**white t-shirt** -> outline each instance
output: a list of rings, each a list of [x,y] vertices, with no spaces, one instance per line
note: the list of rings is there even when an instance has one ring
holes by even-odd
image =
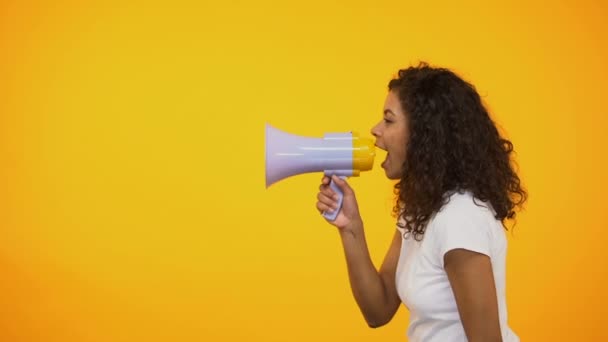
[[[399,296],[410,312],[410,323],[407,331],[408,341],[413,342],[458,342],[467,340],[454,297],[444,266],[444,254],[452,249],[461,248],[488,255],[491,259],[498,300],[499,319],[503,342],[516,342],[520,339],[507,325],[507,311],[505,293],[505,268],[507,245],[505,231],[499,220],[494,218],[494,212],[490,205],[473,198],[471,192],[457,193],[450,196],[450,201],[437,213],[431,218],[421,241],[416,241],[411,234],[406,234],[402,244],[396,275],[396,285]],[[398,225],[403,236],[406,231]]]

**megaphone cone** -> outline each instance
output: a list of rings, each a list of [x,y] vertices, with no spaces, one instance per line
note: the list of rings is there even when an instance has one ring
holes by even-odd
[[[359,172],[372,169],[375,155],[374,144],[371,139],[360,138],[357,134],[352,132],[338,133],[326,133],[323,138],[304,137],[280,131],[267,123],[265,129],[265,172],[266,188],[282,179],[299,174],[314,172],[324,172],[327,176],[336,175],[342,177],[359,176]],[[331,188],[336,190],[337,186]]]

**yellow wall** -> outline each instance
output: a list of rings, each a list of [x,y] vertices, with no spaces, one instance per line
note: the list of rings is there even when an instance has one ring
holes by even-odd
[[[602,1],[436,2],[424,5],[422,1],[309,1],[292,4],[282,1],[129,2],[117,1],[3,1],[0,6],[0,341],[404,341],[408,313],[403,307],[389,325],[373,331],[366,326],[351,295],[339,238],[313,208],[321,174],[307,174],[264,188],[264,126],[266,122],[291,133],[318,137],[324,133],[357,130],[366,135],[380,117],[387,82],[397,69],[423,60],[453,69],[476,85],[498,122],[515,145],[523,179],[532,197],[509,240],[508,273],[508,302],[511,327],[526,341],[600,341],[608,339],[604,323],[608,315],[607,280],[606,136],[607,46],[607,5]],[[377,162],[375,169],[351,180],[363,213],[373,260],[379,266],[394,231],[390,186]]]

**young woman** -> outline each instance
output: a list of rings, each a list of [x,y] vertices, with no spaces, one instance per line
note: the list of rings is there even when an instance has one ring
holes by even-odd
[[[390,322],[402,301],[410,311],[410,322],[407,331],[409,341],[431,342],[468,341],[520,341],[508,325],[505,294],[506,222],[515,218],[515,209],[520,209],[527,196],[513,167],[511,157],[513,146],[511,142],[501,137],[474,87],[448,69],[432,67],[425,63],[398,71],[398,76],[389,82],[382,120],[370,130],[376,139],[376,146],[388,153],[382,165],[388,179],[396,180],[395,191],[397,197],[394,209],[397,223],[392,243],[379,270],[373,266],[365,240],[363,221],[359,213],[355,194],[346,181],[334,176],[334,180],[344,193],[342,208],[334,221],[327,221],[338,228],[345,254],[351,287],[355,300],[370,327],[378,327]],[[329,186],[329,178],[323,177],[315,207],[321,212],[336,209],[336,196]]]

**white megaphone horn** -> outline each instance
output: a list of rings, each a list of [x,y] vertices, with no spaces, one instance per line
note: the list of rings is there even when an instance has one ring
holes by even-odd
[[[305,137],[286,133],[266,124],[265,137],[265,152],[266,188],[278,181],[299,174],[314,172],[322,172],[329,177],[336,175],[342,178],[358,176],[361,171],[367,171],[372,169],[375,155],[375,148],[374,143],[371,139],[359,137],[356,132],[334,133],[327,133],[321,138]],[[342,205],[343,194],[337,185],[331,180],[330,187],[339,195],[338,208],[330,213],[324,211],[323,216],[327,219],[333,221],[337,217]]]

